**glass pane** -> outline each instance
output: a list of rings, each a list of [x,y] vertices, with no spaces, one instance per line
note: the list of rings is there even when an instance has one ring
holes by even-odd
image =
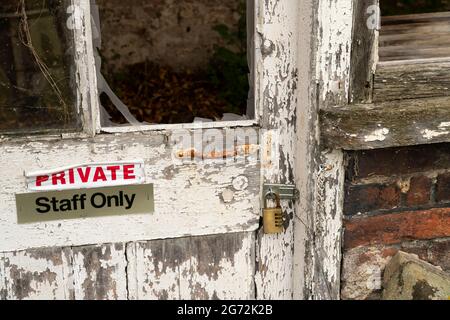
[[[101,105],[103,105],[102,126],[126,125],[132,123],[122,110],[127,109],[135,122],[146,124],[160,124],[191,123],[196,121],[244,120],[254,119],[254,104],[252,90],[252,38],[253,0],[189,0],[171,1],[150,0],[146,1],[136,0],[96,0],[92,12],[99,11],[99,24],[101,36],[98,48],[98,52],[103,64],[98,68],[111,89],[110,93],[106,84],[100,90]],[[119,98],[123,102],[121,109],[117,102]],[[117,95],[118,99],[114,99],[113,95]]]
[[[67,10],[71,0],[2,0],[0,6],[0,133],[31,132],[41,132],[57,129],[74,129],[77,125],[75,97],[74,65],[74,49],[73,32],[67,26],[68,15]]]

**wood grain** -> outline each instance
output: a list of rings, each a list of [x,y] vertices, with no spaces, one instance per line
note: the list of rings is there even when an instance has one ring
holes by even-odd
[[[355,103],[360,103],[371,102],[372,98],[373,82],[375,67],[378,57],[378,40],[379,28],[368,28],[367,21],[369,18],[367,11],[370,6],[379,6],[379,0],[354,0],[353,3],[354,8],[352,45],[351,62],[350,102]]]
[[[18,139],[2,142],[0,146],[0,163],[2,163],[0,179],[0,201],[2,208],[0,215],[0,252],[18,251],[35,247],[73,246],[159,239],[163,238],[213,234],[228,232],[253,231],[259,228],[260,200],[260,172],[257,157],[252,161],[247,161],[246,155],[235,156],[235,149],[231,148],[227,163],[222,156],[200,161],[192,161],[189,154],[189,160],[177,162],[178,149],[172,141],[172,132],[164,132],[149,134],[134,133],[115,135],[102,135],[92,139],[40,139],[35,138],[31,141]],[[25,225],[17,225],[15,194],[27,192],[23,172],[28,171],[57,168],[63,165],[76,165],[81,163],[104,162],[113,162],[129,159],[142,159],[145,163],[145,174],[148,183],[154,183],[155,191],[155,213],[151,215],[132,215],[109,218],[96,218]],[[240,177],[248,182],[238,191],[233,186],[233,180]],[[225,202],[222,195],[225,192],[232,195],[230,202]],[[225,136],[225,132],[218,130],[213,133]],[[257,143],[254,149],[256,153],[258,149]]]
[[[259,35],[257,50],[262,53],[257,71],[257,79],[262,79],[256,100],[260,110],[263,110],[262,121],[263,132],[261,142],[263,156],[261,167],[263,183],[273,183],[294,184],[294,166],[295,145],[291,142],[295,140],[298,80],[298,61],[295,54],[297,42],[298,1],[292,0],[284,1],[270,0],[258,5],[261,18],[257,20],[256,28]],[[292,299],[294,290],[293,277],[294,220],[295,210],[289,201],[282,201],[285,219],[285,232],[278,235],[266,235],[260,230],[257,235],[257,263],[255,279],[256,289],[258,299]]]
[[[321,119],[322,137],[326,145],[351,150],[357,150],[426,144],[450,141],[450,100],[446,98],[428,98],[426,99],[416,99],[392,101],[380,103],[355,105],[325,109],[321,111]]]
[[[419,61],[409,61],[399,64],[389,64],[385,63],[378,65],[377,71],[375,77],[373,102],[407,99],[426,98],[450,96],[450,59],[446,60],[433,59],[432,61],[425,60]]]
[[[128,261],[133,266],[130,270],[129,276],[130,299],[143,300],[151,299],[174,300],[184,299],[189,300],[232,299],[255,299],[254,286],[255,238],[253,233],[242,233],[240,234],[229,234],[191,238],[172,239],[149,242],[141,242],[129,244],[128,249]]]
[[[445,12],[441,13],[433,13],[399,16],[383,17],[380,38],[380,47],[379,51],[380,61],[392,61],[421,59],[425,59],[443,57],[450,57],[450,12]]]
[[[0,254],[0,300],[92,300],[167,299],[254,299],[255,245],[255,233],[228,234],[130,243],[100,244],[92,246],[53,248],[44,248]]]

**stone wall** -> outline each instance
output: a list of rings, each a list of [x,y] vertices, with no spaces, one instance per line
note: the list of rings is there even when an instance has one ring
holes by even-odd
[[[450,271],[450,144],[445,144],[355,152],[348,153],[348,162],[346,182],[344,259],[342,277],[342,298],[347,299],[379,299],[382,288],[382,278],[385,266],[399,250],[416,254],[422,259],[440,267],[445,271]]]
[[[238,5],[242,0],[127,0],[96,0],[99,9],[102,28],[102,54],[107,65],[116,68],[121,68],[126,65],[143,62],[147,59],[163,65],[167,65],[179,69],[191,69],[202,68],[207,62],[213,51],[214,45],[223,44],[223,41],[212,28],[219,24],[225,24],[231,26],[237,25],[239,18]]]

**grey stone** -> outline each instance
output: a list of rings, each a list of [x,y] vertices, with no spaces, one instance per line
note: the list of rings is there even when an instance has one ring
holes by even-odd
[[[383,300],[446,300],[450,298],[450,275],[442,271],[441,269],[421,260],[415,255],[408,254],[400,251],[387,265],[384,273],[383,288],[384,288],[382,296]]]

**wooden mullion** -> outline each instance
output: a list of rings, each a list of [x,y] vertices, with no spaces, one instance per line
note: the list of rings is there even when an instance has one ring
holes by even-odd
[[[372,98],[374,67],[377,60],[378,34],[379,32],[378,27],[373,28],[369,28],[367,20],[371,18],[368,9],[372,6],[379,6],[379,0],[354,0],[353,4],[354,8],[353,33],[351,63],[350,98],[350,103],[370,103]]]

